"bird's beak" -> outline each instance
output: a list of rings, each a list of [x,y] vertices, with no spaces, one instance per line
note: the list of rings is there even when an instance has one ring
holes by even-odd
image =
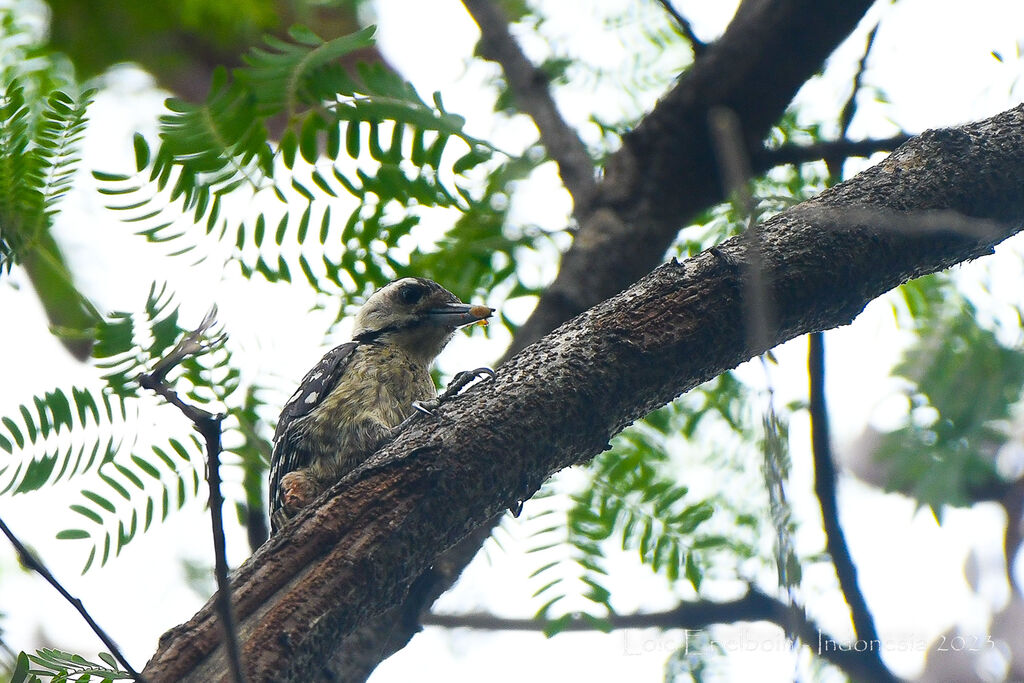
[[[484,306],[459,303],[453,303],[427,310],[426,313],[428,324],[455,328],[485,320],[493,315],[494,309]]]

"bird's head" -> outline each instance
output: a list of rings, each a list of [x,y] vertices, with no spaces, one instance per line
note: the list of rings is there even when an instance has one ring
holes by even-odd
[[[427,363],[433,360],[451,339],[457,328],[489,318],[494,313],[490,307],[462,303],[456,296],[437,283],[425,278],[403,278],[390,283],[370,296],[356,316],[353,338],[358,341],[378,341],[397,345],[414,357]]]

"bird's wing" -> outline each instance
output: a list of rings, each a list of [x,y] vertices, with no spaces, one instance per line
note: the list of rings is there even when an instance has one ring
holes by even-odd
[[[272,516],[280,506],[279,489],[282,477],[287,473],[308,465],[311,454],[304,449],[296,447],[294,433],[304,417],[320,404],[339,382],[351,360],[359,342],[347,342],[329,351],[305,376],[292,396],[286,403],[281,413],[274,436],[274,447],[271,459],[270,474],[270,503]]]

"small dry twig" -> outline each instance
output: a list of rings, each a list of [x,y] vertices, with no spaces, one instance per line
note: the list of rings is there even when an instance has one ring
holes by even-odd
[[[145,683],[143,678],[134,670],[118,647],[111,638],[95,621],[85,608],[81,600],[72,596],[37,557],[19,540],[4,522],[0,518],[0,530],[8,539],[14,547],[22,564],[40,575],[52,586],[75,608],[112,655],[124,669],[128,673],[139,683]]]
[[[158,361],[151,372],[138,377],[140,386],[153,391],[180,410],[193,424],[195,429],[204,437],[207,454],[207,478],[209,489],[209,501],[215,558],[215,572],[218,589],[216,603],[224,633],[229,666],[233,680],[237,683],[243,683],[245,679],[241,664],[236,622],[233,614],[226,556],[226,544],[222,519],[223,498],[220,488],[221,482],[219,473],[223,414],[214,414],[183,401],[171,387],[165,383],[167,373],[188,357],[201,354],[222,343],[225,338],[224,333],[207,338],[206,333],[215,323],[217,309],[214,305],[198,327],[182,339],[165,357]]]

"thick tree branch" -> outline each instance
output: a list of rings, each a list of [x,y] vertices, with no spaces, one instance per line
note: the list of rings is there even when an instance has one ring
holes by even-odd
[[[421,418],[275,536],[238,570],[232,581],[244,662],[251,680],[310,680],[338,641],[366,621],[400,603],[441,552],[532,492],[552,473],[595,456],[626,425],[691,388],[796,335],[849,323],[869,301],[903,282],[991,252],[994,245],[1020,229],[1024,213],[1024,105],[980,123],[922,134],[878,165],[759,226],[760,259],[775,313],[766,343],[751,345],[745,326],[742,271],[750,256],[743,240],[735,239],[685,262],[665,264],[625,292],[590,309],[501,366],[493,381],[478,386],[438,410],[436,418]],[[143,673],[154,681],[223,680],[227,670],[213,599],[190,622],[167,633]],[[968,236],[950,226],[952,216],[977,229]],[[925,217],[902,226],[918,212]]]
[[[508,84],[518,106],[533,119],[540,133],[542,142],[551,158],[558,164],[560,176],[566,188],[573,197],[576,216],[580,221],[589,212],[595,189],[594,168],[586,149],[576,133],[564,120],[558,110],[551,93],[547,76],[529,61],[509,31],[508,22],[501,9],[490,0],[463,0],[463,4],[481,30],[479,50],[481,56],[501,65]]]
[[[724,199],[707,127],[708,111],[719,106],[737,112],[747,150],[756,150],[802,84],[816,72],[835,47],[853,30],[874,0],[765,0],[743,3],[723,36],[711,45],[635,129],[623,138],[623,147],[611,157],[599,184],[592,213],[582,222],[573,244],[563,257],[559,274],[542,296],[534,312],[519,331],[509,352],[510,357],[567,319],[626,288],[658,264],[678,232],[695,213]]]

